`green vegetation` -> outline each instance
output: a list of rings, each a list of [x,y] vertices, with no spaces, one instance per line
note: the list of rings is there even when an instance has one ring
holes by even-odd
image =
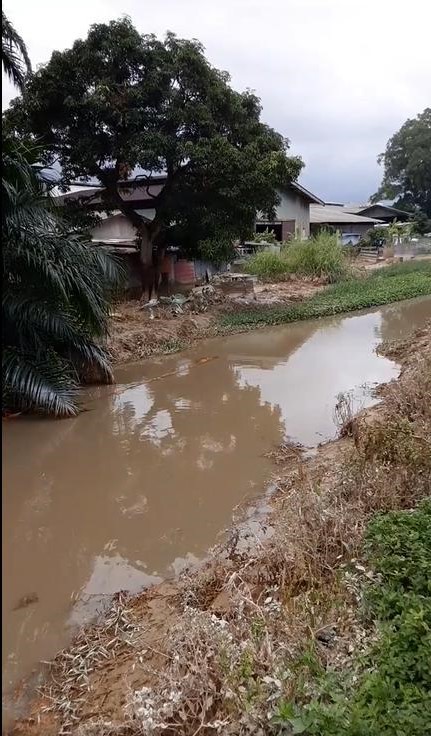
[[[431,714],[431,500],[425,500],[413,511],[398,511],[376,515],[369,523],[365,541],[366,561],[372,568],[378,582],[369,585],[366,595],[368,617],[378,619],[380,626],[378,640],[364,657],[353,664],[351,671],[336,676],[320,668],[313,672],[319,679],[317,685],[320,695],[304,708],[300,709],[288,703],[280,703],[278,722],[293,725],[293,733],[304,733],[311,736],[421,736],[428,732]]]
[[[17,87],[21,90],[23,89],[26,76],[31,73],[31,64],[25,43],[6,16],[2,10],[2,63],[3,71],[13,83]]]
[[[38,411],[57,416],[70,416],[77,413],[76,393],[80,382],[88,380],[110,383],[112,376],[108,355],[101,343],[107,334],[110,297],[119,283],[120,271],[116,263],[100,250],[89,246],[73,218],[55,205],[50,194],[51,183],[44,177],[40,163],[41,149],[2,130],[2,220],[3,272],[2,307],[2,414],[24,411]],[[3,13],[2,18],[2,69],[23,93],[26,80],[32,69],[24,42]]]
[[[200,43],[194,40],[181,39],[169,32],[162,41],[150,34],[142,36],[127,17],[104,24],[93,25],[85,39],[76,41],[71,48],[53,53],[49,62],[35,72],[27,83],[22,97],[14,101],[4,117],[15,134],[36,137],[44,147],[45,163],[59,161],[65,185],[82,177],[96,177],[104,187],[104,200],[107,209],[120,209],[145,240],[163,250],[168,238],[190,254],[211,252],[218,260],[224,260],[226,241],[251,233],[258,208],[271,216],[278,201],[277,189],[299,175],[303,165],[300,158],[288,155],[288,140],[262,122],[260,100],[250,91],[239,93],[230,86],[229,74],[211,66]],[[166,172],[166,185],[154,201],[155,215],[151,222],[129,206],[119,193],[122,181],[128,179],[136,167],[155,175]],[[151,255],[151,247],[142,248],[141,258],[147,266]],[[218,244],[222,252],[214,253]]]
[[[305,241],[295,241],[284,245],[280,254],[267,252],[261,252],[252,257],[247,264],[246,269],[250,274],[255,275],[264,280],[277,279],[281,280],[290,273],[300,276],[324,278],[333,283],[347,277],[349,270],[349,266],[345,251],[339,243],[336,235],[324,230],[317,235]]]
[[[2,410],[7,412],[37,410],[58,416],[77,414],[76,393],[79,382],[91,375],[103,382],[111,382],[112,375],[106,350],[98,343],[107,333],[110,290],[117,285],[118,271],[115,263],[100,250],[85,244],[78,232],[71,232],[54,206],[35,167],[37,151],[3,136],[2,143],[2,235],[3,257],[2,332]]]
[[[431,217],[431,107],[428,107],[415,118],[407,120],[388,142],[384,153],[380,155],[378,160],[384,167],[383,182],[372,200],[387,199],[396,199],[395,206],[413,212],[422,214],[421,216]]]
[[[223,327],[238,326],[259,326],[281,324],[295,321],[334,315],[340,313],[362,309],[411,298],[431,294],[431,261],[414,261],[413,262],[386,267],[372,272],[363,278],[349,279],[333,285],[305,301],[291,306],[282,306],[245,310],[241,312],[224,315],[221,322]]]
[[[333,283],[339,281],[348,275],[348,264],[343,247],[339,242],[337,236],[322,229],[319,234],[305,241],[294,241],[288,248],[286,254],[287,265],[290,272],[302,276],[322,277]]]
[[[245,271],[250,274],[258,277],[264,281],[270,281],[283,280],[288,273],[287,263],[283,253],[278,253],[267,251],[260,251],[250,258],[245,267]]]

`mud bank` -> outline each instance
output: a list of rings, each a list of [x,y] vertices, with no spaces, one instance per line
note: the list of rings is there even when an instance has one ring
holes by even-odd
[[[173,353],[187,348],[202,340],[222,334],[219,317],[249,308],[266,308],[272,306],[285,306],[299,302],[312,296],[324,288],[324,281],[316,279],[300,279],[292,278],[284,282],[269,284],[255,284],[253,293],[243,297],[237,293],[230,295],[225,293],[218,287],[204,287],[193,289],[191,299],[178,308],[173,308],[162,302],[153,308],[146,307],[137,300],[132,300],[120,303],[115,306],[111,320],[109,341],[108,345],[114,364],[123,364],[140,360],[149,356]]]
[[[16,724],[11,733],[24,735],[85,734],[169,735],[280,733],[274,720],[280,700],[295,698],[299,656],[311,642],[321,667],[338,669],[376,635],[372,624],[365,626],[357,614],[363,580],[372,573],[359,563],[363,532],[368,519],[377,511],[411,507],[431,489],[431,457],[429,441],[431,434],[431,324],[410,340],[381,348],[401,364],[400,378],[378,389],[383,402],[352,419],[346,437],[322,446],[310,456],[287,444],[272,455],[276,465],[272,496],[266,500],[268,508],[259,523],[234,529],[225,545],[214,549],[207,563],[136,596],[118,593],[102,622],[82,630],[74,642],[54,659],[40,698],[32,702],[31,717]]]

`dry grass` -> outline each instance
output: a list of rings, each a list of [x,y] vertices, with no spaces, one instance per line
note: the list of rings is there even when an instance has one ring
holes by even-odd
[[[84,637],[62,654],[55,671],[57,680],[48,692],[52,708],[62,718],[63,733],[140,736],[225,734],[229,736],[282,734],[276,718],[279,701],[307,702],[313,695],[311,674],[331,668],[340,670],[355,651],[365,649],[376,634],[373,622],[362,621],[358,613],[363,584],[372,574],[360,560],[365,525],[376,511],[412,507],[431,490],[431,325],[421,336],[415,350],[406,345],[396,356],[405,363],[400,379],[384,389],[382,406],[355,419],[349,437],[325,447],[317,457],[306,460],[296,448],[286,447],[277,459],[288,463],[279,477],[272,518],[272,537],[242,553],[234,545],[197,573],[179,580],[175,622],[163,642],[162,665],[149,664],[142,655],[139,624],[128,615],[125,601],[89,641]],[[91,701],[87,678],[89,670],[116,655],[115,637],[133,649],[146,685],[128,685],[126,706],[112,719],[100,713],[81,719],[82,704],[77,694]],[[349,404],[340,406],[340,425],[353,424]]]

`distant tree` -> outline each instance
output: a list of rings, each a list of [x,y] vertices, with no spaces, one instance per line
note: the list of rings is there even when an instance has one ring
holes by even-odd
[[[413,227],[412,232],[418,235],[423,235],[431,232],[431,218],[421,211],[417,211],[414,216],[412,223]]]
[[[412,211],[420,210],[431,218],[431,108],[427,108],[414,119],[407,120],[397,133],[389,140],[385,152],[380,155],[378,160],[384,167],[384,174],[382,184],[372,199],[376,201],[383,198],[396,199],[395,206],[401,208]]]
[[[303,164],[300,158],[287,156],[288,140],[260,121],[261,103],[252,92],[238,93],[230,87],[228,74],[212,67],[205,57],[203,48],[199,42],[179,39],[169,32],[163,42],[152,35],[140,35],[128,18],[92,26],[86,39],[76,41],[71,49],[53,54],[49,63],[34,74],[21,99],[14,101],[7,116],[8,124],[18,133],[38,137],[45,149],[45,163],[50,164],[56,159],[61,165],[65,187],[74,179],[96,177],[104,187],[104,206],[108,209],[120,209],[138,231],[144,280],[150,275],[154,245],[163,254],[167,230],[190,253],[212,253],[216,258],[217,242],[223,250],[232,239],[251,233],[257,209],[270,214],[278,203],[277,188],[298,177]],[[129,178],[137,166],[143,173],[141,181],[145,187],[153,175],[163,173],[167,176],[166,185],[154,199],[155,217],[149,222],[120,197],[119,182]]]
[[[31,64],[25,44],[23,40],[6,16],[2,10],[2,65],[4,71],[15,86],[22,90],[24,85],[26,74],[31,73]]]

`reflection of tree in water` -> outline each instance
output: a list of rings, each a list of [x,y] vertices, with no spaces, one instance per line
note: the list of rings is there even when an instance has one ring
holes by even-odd
[[[265,444],[265,434],[269,439],[269,443],[282,440],[283,430],[279,408],[261,404],[259,388],[249,386],[239,389],[234,370],[226,360],[221,359],[210,365],[202,366],[192,366],[187,374],[168,378],[140,387],[125,391],[121,396],[113,398],[113,406],[109,413],[113,424],[113,433],[117,435],[128,464],[132,463],[136,470],[136,460],[142,453],[144,443],[147,463],[160,462],[161,457],[168,458],[175,454],[174,465],[180,462],[181,455],[201,469],[207,468],[214,463],[214,455],[226,455],[236,451],[242,458],[253,457],[253,452],[260,455]],[[148,411],[143,413],[135,408],[134,399],[139,396],[139,392],[149,390]]]
[[[26,434],[24,463],[21,442],[14,442],[16,460],[7,473],[7,483],[14,497],[5,522],[20,533],[9,544],[19,544],[22,552],[15,564],[15,575],[26,579],[25,556],[32,555],[33,570],[40,570],[51,579],[60,578],[62,587],[74,589],[90,577],[94,558],[104,552],[106,545],[113,539],[110,554],[120,555],[134,564],[137,559],[149,564],[148,573],[156,569],[163,572],[174,558],[193,552],[199,555],[214,542],[217,531],[228,524],[233,508],[246,494],[260,491],[267,470],[259,456],[283,437],[283,429],[278,408],[261,404],[259,390],[256,386],[239,389],[232,369],[223,358],[207,365],[192,366],[188,374],[160,380],[132,389],[137,393],[111,394],[109,389],[85,412],[75,419],[62,422],[36,422]],[[36,506],[41,511],[35,516],[35,500],[45,498],[49,487],[49,501]],[[160,430],[160,415],[165,422]]]

